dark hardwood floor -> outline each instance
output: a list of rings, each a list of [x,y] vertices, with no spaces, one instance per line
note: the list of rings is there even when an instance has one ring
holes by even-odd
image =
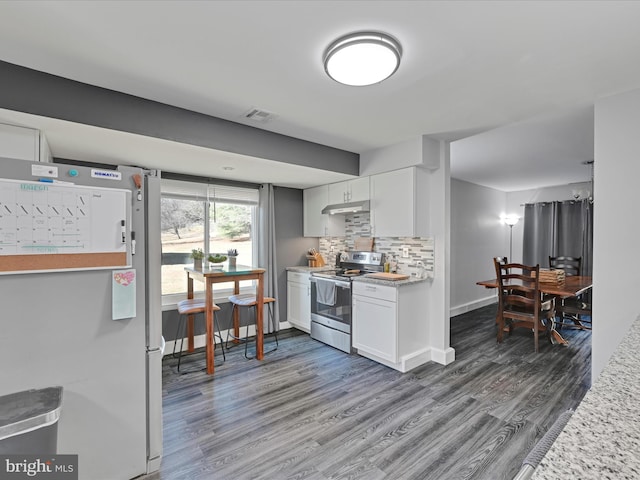
[[[368,480],[431,479],[513,479],[523,459],[563,410],[576,407],[590,385],[591,331],[562,330],[571,345],[564,347],[541,341],[540,354],[534,354],[532,333],[520,328],[502,344],[496,344],[495,305],[454,317],[451,322],[451,345],[456,351],[456,361],[447,366],[432,363],[403,374],[356,355],[347,355],[294,330],[281,335],[279,349],[260,362],[243,358],[243,347],[234,347],[212,378],[201,371],[182,375],[176,372],[176,360],[166,357],[163,364],[164,390],[164,448],[161,471],[143,478],[150,480],[197,479],[243,480],[248,479],[364,479]],[[204,368],[204,357],[183,357],[181,369]]]

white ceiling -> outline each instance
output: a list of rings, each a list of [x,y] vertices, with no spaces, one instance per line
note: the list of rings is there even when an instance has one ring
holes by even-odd
[[[600,97],[640,87],[640,62],[634,61],[640,48],[640,2],[626,1],[407,1],[29,1],[0,1],[0,59],[46,72],[357,153],[427,134],[451,140],[468,139],[452,146],[452,176],[503,190],[568,183],[588,179],[590,172],[579,163],[593,158],[593,102]],[[338,36],[357,30],[381,30],[399,38],[404,52],[399,72],[381,84],[361,88],[341,86],[324,75],[321,59],[323,51]],[[72,158],[69,152],[92,160],[97,148],[103,157],[109,157],[110,134],[95,130],[88,146],[75,134],[61,132],[70,126],[56,121],[45,130],[55,156]],[[209,176],[226,177],[220,167],[234,158],[216,159],[219,152],[175,145],[185,155],[180,168]],[[324,183],[320,172],[291,167],[276,184],[301,185]],[[128,162],[146,166],[166,144],[131,136],[127,139],[145,159]],[[252,106],[275,113],[276,117],[268,124],[258,125],[241,117]],[[244,180],[262,182],[276,162],[268,162],[262,170],[251,169]]]

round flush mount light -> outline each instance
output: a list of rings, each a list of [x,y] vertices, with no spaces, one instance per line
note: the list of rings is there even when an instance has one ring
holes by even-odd
[[[395,73],[399,66],[402,54],[402,49],[398,41],[389,35],[377,32],[357,32],[339,38],[330,45],[324,53],[323,60],[325,71],[333,80],[346,85],[355,86],[365,86],[381,82]]]

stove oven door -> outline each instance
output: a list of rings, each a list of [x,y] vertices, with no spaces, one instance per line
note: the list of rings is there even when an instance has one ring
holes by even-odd
[[[324,282],[324,286],[318,287],[318,279],[311,275],[311,320],[330,328],[349,334],[351,331],[351,282],[333,279],[329,280],[324,278],[319,281]],[[327,295],[327,291],[318,293],[319,288],[327,289],[327,282],[332,282],[334,290],[333,295]],[[323,304],[320,300],[328,302]]]

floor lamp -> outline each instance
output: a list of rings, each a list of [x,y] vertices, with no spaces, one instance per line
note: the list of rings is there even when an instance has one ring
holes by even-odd
[[[512,242],[513,230],[513,226],[517,224],[520,218],[514,215],[509,215],[511,216],[506,216],[504,219],[505,224],[507,224],[510,228],[510,238],[509,261],[513,263],[512,252]]]

